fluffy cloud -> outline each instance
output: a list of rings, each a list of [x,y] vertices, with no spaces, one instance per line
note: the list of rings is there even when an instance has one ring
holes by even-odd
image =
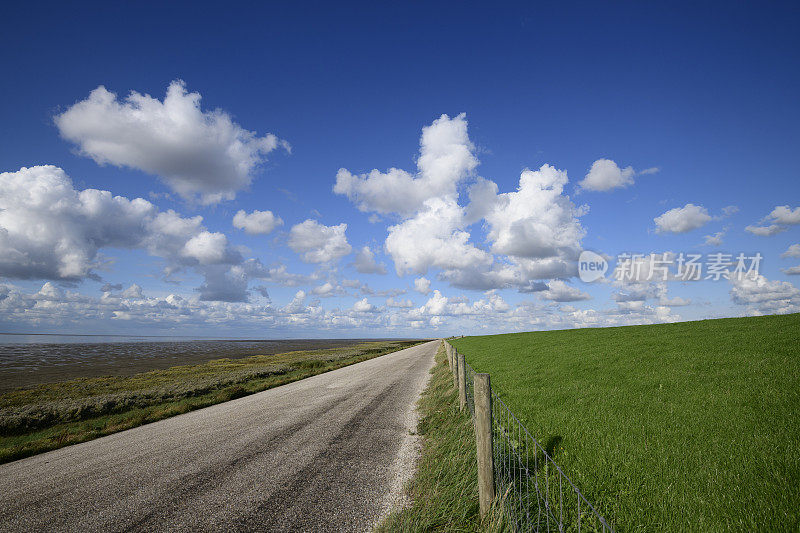
[[[431,284],[430,280],[429,280],[424,277],[414,279],[414,290],[421,294],[426,295],[432,292],[430,288]]]
[[[342,287],[328,281],[319,286],[316,287],[311,290],[311,293],[317,296],[324,297],[329,297],[341,295],[345,294],[345,289]]]
[[[598,191],[608,191],[617,188],[627,187],[634,184],[634,176],[638,175],[653,174],[659,172],[658,168],[654,167],[646,169],[637,173],[631,166],[620,168],[614,160],[606,159],[598,159],[592,165],[590,170],[582,181],[578,183],[579,189],[583,190]]]
[[[612,298],[620,305],[630,307],[630,303],[639,302],[643,305],[646,300],[652,299],[657,300],[659,305],[672,307],[689,305],[692,301],[679,297],[668,297],[668,291],[667,282],[661,281],[615,281],[613,286],[617,287],[617,291],[612,294]]]
[[[724,230],[712,234],[704,236],[704,241],[703,246],[713,246],[717,247],[723,245],[723,238],[728,230]]]
[[[712,220],[706,208],[689,203],[683,207],[671,209],[654,219],[657,233],[673,233],[678,234],[687,232],[702,227]]]
[[[323,278],[322,273],[318,271],[309,275],[300,274],[289,272],[286,265],[282,264],[269,268],[263,266],[256,260],[248,260],[250,263],[251,276],[286,287],[296,287],[309,284],[318,281]]]
[[[548,283],[548,287],[546,290],[539,292],[541,298],[557,302],[571,302],[591,299],[591,296],[575,287],[570,286],[561,280],[553,280]]]
[[[390,308],[397,308],[406,309],[411,308],[414,306],[413,302],[409,299],[398,299],[393,297],[389,297],[386,301],[386,306]]]
[[[386,249],[393,259],[397,273],[401,276],[410,273],[425,274],[429,268],[435,267],[445,270],[458,270],[491,265],[493,260],[491,255],[469,243],[470,234],[464,230],[463,210],[454,199],[444,198],[433,198],[426,201],[423,210],[414,217],[389,228],[386,243]]]
[[[143,291],[139,285],[134,283],[129,287],[122,292],[121,295],[123,298],[136,299],[140,299],[144,298]]]
[[[500,332],[577,327],[622,325],[670,321],[680,319],[665,305],[650,306],[638,301],[609,310],[580,309],[551,302],[541,306],[526,301],[511,307],[496,291],[487,291],[479,300],[472,302],[466,297],[449,298],[437,292],[421,307],[413,307],[410,301],[387,300],[387,306],[378,308],[362,300],[352,307],[343,309],[324,309],[318,301],[309,301],[306,291],[299,291],[283,307],[275,307],[268,301],[256,304],[247,302],[203,301],[198,294],[189,297],[174,294],[164,297],[125,298],[104,294],[102,298],[89,297],[47,282],[40,290],[28,293],[10,284],[0,284],[0,324],[25,324],[31,326],[83,325],[88,319],[94,323],[135,332],[146,326],[151,331],[171,331],[178,327],[185,331],[207,331],[211,326],[242,334],[270,331],[286,334],[352,331],[352,336],[379,329],[407,336],[432,336],[435,330],[445,328],[449,332]]]
[[[478,180],[469,191],[471,202],[466,209],[467,215],[455,220],[463,226],[473,220],[482,218],[486,221],[487,237],[491,252],[498,254],[500,258],[487,254],[482,261],[463,266],[451,265],[439,275],[456,287],[483,290],[507,287],[515,287],[527,291],[533,280],[570,277],[576,274],[575,262],[585,232],[578,219],[589,209],[585,206],[576,207],[563,192],[567,179],[567,173],[545,164],[540,169],[522,171],[517,192],[497,194],[497,185],[487,180]],[[462,235],[464,246],[471,246]]]
[[[357,313],[364,313],[375,312],[377,309],[372,304],[368,302],[367,298],[364,298],[354,303],[353,307],[353,311]]]
[[[448,298],[441,294],[440,290],[435,290],[430,298],[422,307],[420,311],[426,314],[433,315],[444,315],[449,314],[448,307]]]
[[[453,120],[444,115],[423,131],[417,175],[394,169],[385,174],[374,171],[371,175],[358,177],[340,171],[334,190],[349,197],[361,210],[401,214],[402,221],[389,227],[385,245],[399,275],[413,274],[424,275],[431,269],[439,269],[438,277],[457,287],[480,290],[508,287],[527,288],[532,279],[548,279],[576,275],[575,263],[585,231],[578,220],[589,208],[575,206],[563,192],[567,179],[567,173],[548,165],[521,173],[518,191],[499,194],[497,184],[477,176],[468,190],[470,203],[464,208],[459,203],[457,185],[471,174],[478,163],[468,136],[465,117],[460,115]],[[479,246],[472,242],[469,226],[484,219],[487,230],[487,246]]]
[[[279,217],[275,216],[271,211],[263,211],[255,210],[251,213],[247,213],[243,210],[239,210],[235,215],[233,219],[233,226],[246,232],[251,235],[266,235],[270,233],[277,227],[283,225],[283,220]]]
[[[182,253],[185,257],[197,260],[201,265],[218,264],[232,261],[226,260],[226,256],[230,253],[227,238],[224,234],[205,231],[201,231],[186,242],[183,248]]]
[[[78,145],[80,152],[99,163],[134,168],[161,177],[170,188],[184,198],[198,200],[205,205],[235,198],[237,192],[252,183],[253,174],[269,153],[281,145],[288,149],[288,144],[271,134],[260,136],[239,126],[224,110],[202,111],[200,104],[201,96],[197,93],[187,93],[184,82],[177,80],[170,84],[163,102],[146,94],[133,91],[123,100],[101,86],[91,92],[88,98],[75,104],[54,119],[62,137]]]
[[[761,225],[750,225],[745,228],[746,231],[758,236],[771,236],[787,230],[789,225],[793,225],[800,224],[800,207],[792,209],[788,205],[784,206],[777,206],[765,217],[760,222]]]
[[[800,258],[800,244],[791,244],[785,252],[781,254],[781,258]]]
[[[635,170],[630,166],[621,169],[614,160],[604,159],[598,159],[592,165],[590,170],[582,181],[578,184],[581,189],[595,191],[607,191],[616,188],[627,187],[634,183]]]
[[[785,226],[774,224],[766,226],[761,226],[749,225],[745,227],[745,231],[753,234],[759,236],[770,236],[786,231],[787,228]]]
[[[512,257],[512,265],[497,263],[493,255],[469,242],[470,235],[466,228],[469,219],[464,210],[453,198],[434,198],[426,201],[422,210],[410,219],[389,228],[386,245],[399,275],[408,273],[425,274],[431,267],[443,270],[442,277],[457,286],[486,289],[527,283],[526,275],[548,277],[563,274],[567,268],[564,262],[576,259],[584,231],[577,217],[585,213],[585,208],[577,208],[562,192],[567,180],[566,173],[544,164],[538,171],[525,170],[521,175],[517,192],[497,194],[496,185],[486,180],[478,181],[469,196],[480,204],[468,206],[467,211],[486,220],[488,228],[487,238],[494,253]],[[554,260],[558,268],[552,269]]]
[[[386,274],[386,270],[385,265],[376,262],[374,253],[372,251],[368,246],[363,246],[356,254],[353,265],[359,273],[366,274]]]
[[[229,266],[223,265],[213,265],[200,269],[205,278],[198,290],[201,301],[246,302],[248,298],[248,286],[250,277],[246,268],[240,265]]]
[[[734,303],[748,306],[748,312],[755,315],[766,314],[780,314],[800,312],[800,290],[790,283],[781,281],[771,281],[761,275],[752,274],[745,276],[731,276],[730,281],[732,287],[730,292]]]
[[[309,219],[292,227],[290,231],[288,244],[291,249],[300,255],[302,260],[309,263],[325,263],[335,261],[350,253],[352,249],[347,241],[345,233],[348,224],[341,224],[334,226],[326,226],[312,219]]]
[[[781,258],[800,258],[800,244],[791,244],[785,252],[781,254]],[[800,266],[795,266],[781,270],[787,275],[800,275]]]
[[[466,117],[463,113],[453,118],[445,114],[423,129],[420,141],[420,153],[417,163],[418,170],[415,175],[393,167],[384,173],[377,170],[358,176],[345,169],[339,169],[333,189],[335,193],[345,195],[363,211],[374,211],[380,213],[397,213],[409,215],[418,210],[427,199],[455,195],[458,182],[470,174],[479,162],[473,154],[474,148],[468,137]]]
[[[786,205],[784,206],[776,206],[773,210],[766,218],[779,224],[794,225],[800,224],[800,206],[793,209]]]
[[[0,174],[0,275],[8,278],[77,280],[96,276],[93,272],[100,262],[99,251],[104,248],[140,249],[166,260],[168,270],[216,264],[233,264],[241,261],[241,256],[231,248],[224,234],[208,232],[202,225],[202,217],[185,218],[172,211],[160,212],[152,203],[140,198],[132,200],[96,189],[76,190],[62,169],[52,166],[38,166]]]
[[[283,311],[289,314],[299,314],[304,312],[308,309],[305,304],[306,296],[306,292],[302,290],[298,290],[295,294],[293,298],[283,309]]]
[[[498,195],[492,207],[484,217],[489,227],[488,238],[492,243],[492,252],[521,258],[538,259],[557,257],[576,257],[585,232],[578,219],[586,212],[586,208],[576,208],[569,198],[561,193],[568,180],[566,172],[545,164],[538,171],[526,170],[521,173],[518,191]]]

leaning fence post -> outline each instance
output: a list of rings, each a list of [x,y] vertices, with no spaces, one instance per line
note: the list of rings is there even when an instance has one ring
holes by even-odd
[[[479,506],[481,518],[489,511],[495,495],[493,455],[492,418],[490,374],[484,373],[475,373],[474,378],[475,428],[476,437],[478,472]]]
[[[460,409],[464,410],[466,403],[466,368],[465,359],[463,354],[458,354],[458,378],[459,400]]]

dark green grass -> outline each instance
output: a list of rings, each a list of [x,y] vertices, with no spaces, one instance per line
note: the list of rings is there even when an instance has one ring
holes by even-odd
[[[384,341],[325,350],[299,351],[282,354],[253,356],[239,359],[221,359],[195,365],[185,365],[128,376],[79,379],[10,391],[0,395],[0,463],[9,461],[91,439],[257,392],[392,352],[413,345],[418,341]]]
[[[419,433],[424,437],[423,448],[416,473],[407,490],[412,501],[410,506],[389,516],[378,530],[388,532],[412,532],[445,531],[475,532],[482,531],[478,515],[477,477],[475,439],[471,419],[459,410],[457,396],[443,350],[439,350],[429,385],[421,397],[418,407],[420,411]]]
[[[559,442],[554,459],[619,531],[797,531],[800,526],[800,315],[727,319],[658,325],[527,333],[463,338],[451,341],[477,372],[490,372],[494,389],[540,442]]]

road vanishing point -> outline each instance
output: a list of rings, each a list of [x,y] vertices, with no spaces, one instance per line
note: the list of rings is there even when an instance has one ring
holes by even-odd
[[[231,401],[0,466],[0,531],[23,531],[367,531],[400,500],[403,482],[410,477],[417,450],[415,403],[427,382],[439,341],[433,341]]]

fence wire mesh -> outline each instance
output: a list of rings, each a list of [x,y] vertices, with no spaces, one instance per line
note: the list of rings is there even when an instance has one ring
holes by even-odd
[[[491,394],[493,453],[495,483],[495,492],[504,515],[505,522],[512,531],[535,532],[590,532],[594,531],[613,532],[612,528],[563,471],[552,459],[552,450],[548,451],[531,434],[493,390]],[[467,406],[473,419],[475,415],[474,392],[474,369],[465,362],[465,377]],[[457,355],[457,351],[451,347],[453,353]]]

